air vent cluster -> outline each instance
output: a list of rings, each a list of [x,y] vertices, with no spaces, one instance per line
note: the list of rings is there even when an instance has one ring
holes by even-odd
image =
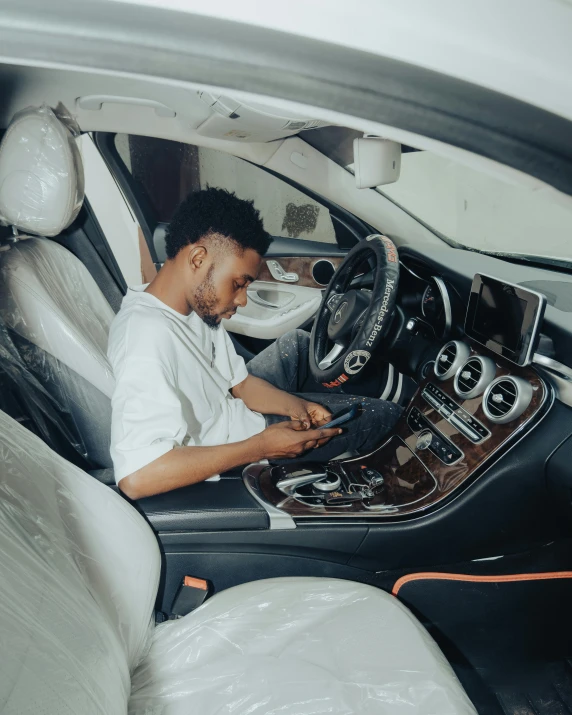
[[[498,378],[491,383],[485,392],[483,400],[483,410],[488,419],[494,423],[503,424],[518,418],[526,409],[532,400],[533,390],[529,382],[519,377],[513,376],[505,376]]]
[[[495,364],[492,359],[479,356],[473,356],[466,361],[458,370],[455,377],[454,385],[456,393],[465,399],[470,399],[482,394],[494,378],[496,370]]]
[[[460,366],[464,364],[470,353],[469,347],[466,344],[459,341],[449,341],[441,350],[438,354],[435,361],[434,370],[436,377],[441,380],[446,380],[454,376]]]

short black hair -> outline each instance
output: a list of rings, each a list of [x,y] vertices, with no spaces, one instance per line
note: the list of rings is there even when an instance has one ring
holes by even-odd
[[[191,193],[178,207],[168,227],[166,237],[166,253],[168,258],[174,258],[184,246],[195,243],[209,234],[219,234],[234,241],[242,250],[253,249],[262,256],[266,253],[271,242],[272,238],[264,228],[259,212],[254,206],[253,201],[240,199],[233,193],[221,188],[208,187],[202,190]]]

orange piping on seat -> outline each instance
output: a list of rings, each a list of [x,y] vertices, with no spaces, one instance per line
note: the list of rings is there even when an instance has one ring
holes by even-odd
[[[562,572],[548,572],[525,574],[502,575],[492,576],[481,576],[462,574],[431,572],[423,572],[407,575],[402,577],[395,582],[392,591],[392,595],[397,596],[402,586],[409,582],[420,580],[441,580],[462,581],[484,583],[494,583],[528,581],[558,579],[572,578],[572,571],[566,571]]]

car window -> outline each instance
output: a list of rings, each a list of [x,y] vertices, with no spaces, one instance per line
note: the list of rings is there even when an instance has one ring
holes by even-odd
[[[525,258],[538,262],[570,268],[572,264],[572,251],[570,237],[572,229],[572,204],[568,196],[559,196],[550,190],[544,190],[536,184],[524,185],[505,175],[495,176],[427,151],[420,151],[402,145],[401,173],[397,182],[377,187],[377,191],[419,220],[450,244],[482,252]],[[353,140],[362,134],[354,130],[342,127],[326,127],[300,133],[300,137],[353,174]]]
[[[233,191],[241,198],[253,200],[263,219],[266,230],[274,236],[283,236],[330,243],[336,243],[336,237],[328,209],[277,177],[248,162],[221,151],[167,140],[133,135],[117,134],[115,140],[117,151],[128,170],[153,207],[159,222],[169,222],[180,201],[190,192],[213,186]]]

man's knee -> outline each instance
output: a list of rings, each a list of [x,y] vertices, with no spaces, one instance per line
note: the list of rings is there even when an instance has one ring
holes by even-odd
[[[295,329],[277,338],[277,344],[280,350],[293,350],[304,351],[307,347],[309,345],[310,337],[309,333],[301,329]]]
[[[402,408],[392,402],[371,398],[364,398],[362,402],[364,412],[362,419],[364,423],[372,422],[370,424],[383,428],[391,428],[397,421],[402,412]]]

